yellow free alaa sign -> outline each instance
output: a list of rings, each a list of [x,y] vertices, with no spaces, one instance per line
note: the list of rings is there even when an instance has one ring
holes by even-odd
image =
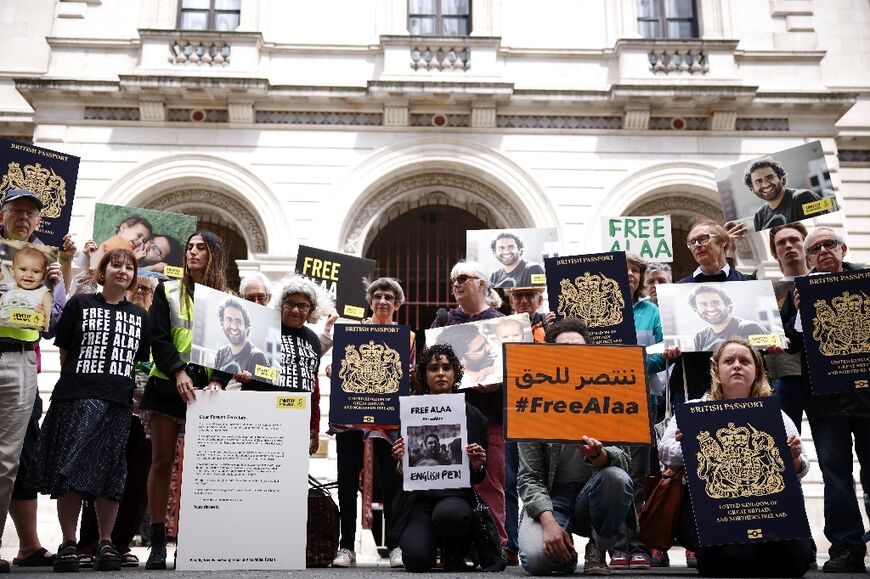
[[[652,441],[643,346],[624,346],[512,343],[505,343],[504,347],[505,438],[511,440],[553,442],[579,442],[584,435],[609,443],[648,444]]]

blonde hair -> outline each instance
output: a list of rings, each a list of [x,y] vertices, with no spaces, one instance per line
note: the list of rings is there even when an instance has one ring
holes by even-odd
[[[709,393],[710,400],[724,400],[725,398],[720,380],[718,374],[718,364],[725,347],[731,344],[738,344],[748,349],[755,365],[755,378],[750,389],[749,397],[762,397],[771,396],[773,392],[766,374],[760,353],[748,343],[745,339],[737,337],[733,337],[724,341],[717,347],[712,356],[710,364],[711,382]]]

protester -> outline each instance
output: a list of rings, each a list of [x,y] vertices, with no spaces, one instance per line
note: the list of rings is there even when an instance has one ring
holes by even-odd
[[[114,249],[106,253],[97,267],[97,282],[103,286],[103,292],[92,295],[78,294],[68,302],[58,324],[55,344],[60,348],[61,376],[53,391],[51,403],[43,425],[44,435],[39,454],[41,491],[56,499],[63,540],[54,563],[54,571],[78,571],[79,560],[75,537],[83,496],[94,497],[100,541],[97,550],[95,565],[98,570],[120,569],[123,560],[111,540],[111,534],[124,489],[127,467],[124,449],[128,438],[131,417],[130,406],[134,387],[133,370],[135,362],[148,359],[150,333],[147,312],[125,300],[125,292],[137,282],[137,261],[130,250]],[[107,324],[90,324],[87,320],[108,320]],[[99,347],[92,344],[118,344],[123,346]]]
[[[131,550],[130,545],[133,539],[139,532],[147,505],[147,482],[151,461],[151,446],[146,436],[139,417],[139,407],[147,378],[152,366],[151,360],[137,362],[134,372],[135,387],[132,402],[132,413],[134,417],[131,421],[126,451],[127,474],[123,492],[111,537],[112,542],[122,557],[124,567],[138,567],[139,559]],[[99,540],[98,523],[92,498],[86,498],[80,523],[78,548],[80,567],[92,567]],[[153,299],[153,294],[158,282],[156,278],[138,277],[136,284],[127,291],[125,299],[149,312]]]
[[[503,555],[508,566],[519,566],[518,524],[519,520],[519,503],[517,489],[517,477],[519,461],[517,442],[505,441],[505,484],[504,488],[505,502],[505,531],[507,536]],[[544,288],[514,288],[505,290],[514,315],[526,313],[530,319],[533,341],[539,343],[544,341],[546,327],[555,320],[555,315],[552,311],[543,314],[538,311],[543,303],[543,294]]]
[[[804,407],[801,386],[801,352],[783,352],[782,354],[765,356],[765,360],[774,393],[779,398],[782,408],[795,424],[800,433]],[[797,222],[769,229],[769,242],[771,253],[783,274],[781,281],[785,282],[806,275],[809,271],[804,243],[808,232],[802,223]],[[778,294],[778,305],[784,320],[788,319],[785,306],[789,303],[791,293],[780,299]]]
[[[504,489],[505,473],[504,464],[505,456],[503,432],[503,407],[501,391],[502,383],[483,386],[479,385],[466,393],[466,399],[486,416],[488,424],[488,457],[486,477],[477,489],[491,509],[503,546],[508,542],[505,528],[505,500]],[[490,284],[481,266],[477,262],[461,261],[452,268],[450,279],[452,291],[458,306],[449,310],[439,309],[431,327],[442,327],[495,318],[504,316],[496,308],[501,307],[502,300]],[[470,354],[474,372],[482,373],[478,365],[485,363],[485,351],[482,355]],[[481,342],[481,348],[485,349],[489,346]]]
[[[269,279],[262,272],[254,272],[243,277],[240,282],[239,291],[240,296],[247,301],[255,302],[260,305],[267,306],[271,302],[272,296]]]
[[[644,282],[644,289],[646,294],[651,302],[658,306],[657,292],[656,287],[661,284],[665,284],[672,283],[672,271],[670,266],[664,263],[659,263],[653,262],[648,264]]]
[[[36,468],[36,455],[40,441],[39,420],[42,414],[42,401],[37,391],[38,345],[40,334],[39,330],[0,327],[0,444],[0,538],[3,533],[8,511],[19,537],[19,549],[13,563],[22,566],[51,566],[53,555],[43,547],[37,533],[37,489],[27,483],[27,470]],[[2,224],[0,228],[0,238],[42,244],[36,233],[40,226],[43,203],[33,192],[23,189],[9,189],[2,200]],[[70,235],[65,235],[59,256],[59,263],[50,264],[45,275],[54,288],[49,330],[43,337],[50,338],[66,302],[66,286],[71,280],[71,259],[77,249]],[[0,573],[7,572],[10,567],[7,561],[0,559]],[[0,294],[9,288],[4,283],[0,288]]]
[[[638,345],[649,346],[662,342],[663,336],[660,314],[657,305],[647,300],[642,299],[647,263],[634,253],[626,252],[629,285],[633,306],[633,313]],[[610,569],[646,569],[650,567],[652,554],[648,547],[635,537],[635,533],[626,525],[621,525],[618,531],[616,543],[611,554]],[[647,445],[633,445],[627,449],[631,459],[629,473],[634,484],[634,495],[635,507],[638,511],[642,508],[644,501],[645,480],[650,471],[651,459],[650,460],[651,447]],[[654,392],[650,383],[650,411],[654,423],[664,418],[664,402],[660,391]],[[646,371],[648,376],[655,376],[658,372],[665,371],[666,362],[660,354],[653,354],[646,357]]]
[[[864,562],[866,550],[863,521],[854,490],[852,440],[854,436],[854,452],[861,466],[862,475],[870,471],[870,394],[865,390],[819,395],[813,393],[809,380],[809,370],[805,355],[802,361],[804,404],[824,482],[824,534],[830,542],[829,557],[822,570],[833,573],[864,573],[866,569]],[[805,238],[804,246],[811,268],[809,275],[853,271],[861,268],[846,261],[847,247],[841,236],[829,227],[818,227]],[[802,351],[805,338],[797,323],[801,304],[799,292],[795,291],[784,303],[783,317],[786,334],[790,341],[790,352]]]
[[[699,574],[706,576],[754,577],[801,577],[806,573],[813,548],[809,539],[774,541],[718,546],[703,546],[699,545],[695,521],[696,514],[686,491],[679,519],[677,538],[682,545],[696,553]],[[711,389],[699,400],[692,400],[688,403],[716,400],[730,400],[771,396],[771,392],[760,354],[742,338],[732,338],[722,343],[713,354],[711,366]],[[675,467],[684,465],[681,443],[682,434],[675,418],[670,423],[659,445],[659,457],[666,466]],[[792,460],[792,465],[799,479],[805,476],[809,468],[808,458],[802,447],[797,428],[787,414],[781,412]]]
[[[141,404],[143,425],[152,443],[152,461],[148,482],[148,493],[152,543],[146,569],[166,569],[166,508],[168,502],[171,470],[175,457],[179,434],[183,428],[188,404],[197,398],[195,391],[209,385],[208,373],[204,367],[189,363],[192,335],[194,284],[199,283],[221,292],[228,291],[226,276],[227,260],[221,238],[209,231],[201,230],[191,235],[186,244],[182,279],[162,282],[157,288],[151,310],[153,367]]]
[[[398,539],[405,568],[413,572],[427,572],[436,565],[436,550],[440,546],[444,570],[451,572],[466,570],[465,558],[471,545],[471,533],[475,496],[471,488],[445,490],[401,491],[398,498],[393,533]],[[425,350],[421,355],[416,372],[417,395],[454,393],[461,380],[463,370],[450,345],[435,345]],[[473,484],[481,483],[485,475],[487,460],[487,422],[482,413],[470,404],[466,404],[467,438],[468,443],[465,450],[469,460],[470,478]],[[399,464],[400,470],[405,450],[405,439],[399,438],[392,447],[392,456]]]
[[[601,575],[610,573],[605,561],[605,552],[616,545],[618,528],[631,520],[631,530],[637,530],[633,512],[633,484],[628,472],[630,458],[624,450],[615,446],[605,446],[599,441],[584,435],[582,444],[538,443],[519,443],[519,457],[518,490],[524,506],[519,525],[520,560],[524,569],[532,575],[569,574],[575,571],[578,558],[573,545],[572,534],[591,537],[585,552],[584,575]],[[548,326],[546,337],[547,343],[568,344],[591,344],[589,332],[583,322],[575,318],[564,318]]]
[[[391,456],[391,448],[398,435],[397,429],[363,429],[348,425],[330,424],[330,433],[336,434],[338,488],[341,531],[339,549],[333,562],[333,567],[348,567],[356,564],[355,548],[357,516],[357,498],[360,474],[363,467],[364,445],[369,441],[372,446],[373,474],[380,483],[384,513],[386,544],[390,566],[396,568],[403,566],[402,552],[391,530],[394,518],[393,503],[396,494],[401,487],[401,481],[395,471],[395,464]],[[363,319],[362,324],[396,325],[395,315],[405,300],[405,294],[399,282],[395,278],[381,277],[366,285],[366,298],[372,311],[372,318]],[[415,334],[411,331],[410,344],[410,362],[413,367],[416,357]]]

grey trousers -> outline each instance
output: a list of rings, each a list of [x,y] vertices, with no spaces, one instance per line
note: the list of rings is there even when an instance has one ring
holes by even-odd
[[[0,352],[0,538],[3,533],[25,434],[37,391],[36,353],[32,350],[19,352]]]

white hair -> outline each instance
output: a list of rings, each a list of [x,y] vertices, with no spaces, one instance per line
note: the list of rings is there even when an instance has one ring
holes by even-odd
[[[247,290],[253,285],[258,283],[262,285],[268,294],[272,294],[271,287],[271,283],[267,276],[260,271],[256,271],[247,275],[240,280],[239,292],[243,297]]]
[[[284,300],[290,295],[297,294],[305,295],[311,303],[312,307],[307,320],[310,323],[315,323],[330,312],[335,306],[333,301],[326,291],[310,279],[299,275],[294,274],[284,281],[280,299],[275,306],[278,311],[282,312]]]
[[[497,309],[502,306],[502,299],[491,285],[488,277],[479,263],[471,261],[460,261],[453,266],[450,276],[454,278],[460,275],[468,275],[482,280],[485,284],[484,288],[486,293],[486,304],[491,307]]]
[[[812,244],[813,238],[819,235],[823,231],[829,232],[836,240],[842,246],[845,242],[842,236],[838,234],[835,230],[827,226],[818,226],[806,236],[804,243],[805,251],[808,253],[809,248]]]

